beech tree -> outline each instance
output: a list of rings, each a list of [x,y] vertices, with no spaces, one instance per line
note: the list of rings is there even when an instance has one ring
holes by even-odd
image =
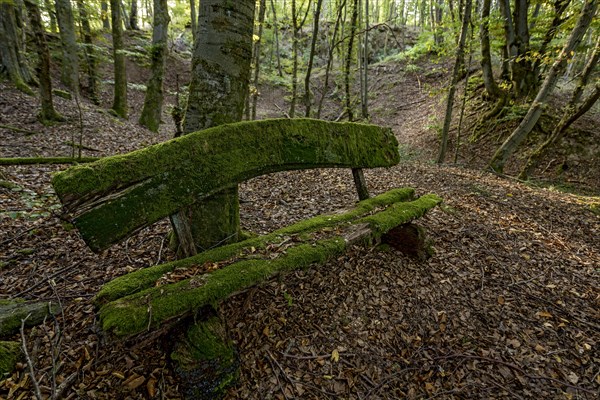
[[[150,52],[152,65],[151,66],[151,76],[148,82],[144,103],[139,122],[142,125],[155,132],[158,131],[162,113],[163,95],[163,81],[165,65],[168,52],[167,46],[169,17],[167,0],[154,0],[154,15],[152,45]]]
[[[23,50],[23,46],[20,39],[18,24],[16,16],[14,3],[6,1],[0,1],[0,65],[6,69],[9,79],[13,82],[18,89],[28,94],[34,94],[28,84],[35,83],[34,77],[24,57]]]
[[[224,2],[216,0],[203,0],[199,9],[198,33],[192,60],[192,78],[189,89],[188,105],[185,113],[184,132],[189,133],[222,124],[241,121],[245,100],[248,93],[252,47],[255,0],[242,0],[235,2]],[[239,234],[239,211],[238,191],[237,186],[223,189],[206,201],[199,202],[170,218],[179,243],[179,253],[186,257],[215,246],[237,241]]]
[[[126,71],[125,56],[123,52],[123,29],[120,9],[121,5],[119,0],[110,0],[111,10],[111,16],[113,43],[114,75],[114,92],[112,109],[120,118],[127,118],[128,114],[127,95],[127,76]]]
[[[584,4],[576,25],[571,33],[567,42],[559,55],[552,65],[543,83],[540,88],[527,113],[519,125],[497,150],[490,162],[490,167],[497,172],[502,172],[506,162],[510,156],[529,134],[539,119],[546,107],[550,93],[554,90],[557,81],[561,72],[566,68],[567,62],[572,56],[592,21],[596,13],[598,0],[587,0]]]
[[[72,9],[70,0],[55,0],[56,13],[61,40],[62,51],[61,78],[62,82],[73,92],[77,92],[79,88],[79,72],[78,49]]]

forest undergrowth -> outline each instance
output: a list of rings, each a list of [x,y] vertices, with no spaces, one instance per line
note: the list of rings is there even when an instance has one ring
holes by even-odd
[[[424,262],[383,247],[358,247],[321,267],[278,277],[235,296],[221,305],[220,311],[235,342],[241,366],[240,383],[229,391],[228,399],[399,399],[466,398],[598,399],[600,387],[600,246],[600,198],[549,187],[535,186],[490,174],[483,167],[499,134],[490,126],[484,132],[490,148],[469,142],[467,128],[457,166],[433,164],[443,88],[449,69],[446,63],[424,60],[415,63],[397,62],[375,64],[371,70],[371,122],[392,127],[399,140],[404,160],[395,168],[365,171],[372,195],[397,187],[412,186],[421,194],[433,192],[444,198],[444,204],[420,220],[433,241],[434,254]],[[178,382],[169,365],[170,338],[152,333],[119,343],[101,333],[91,299],[105,282],[132,271],[175,258],[168,246],[169,222],[164,221],[97,255],[90,251],[73,228],[58,218],[59,206],[50,186],[51,173],[66,168],[62,165],[1,166],[0,173],[0,295],[60,303],[63,312],[13,339],[26,342],[39,388],[44,396],[72,399],[179,399]],[[262,234],[311,216],[350,207],[356,200],[350,170],[314,170],[273,174],[254,179],[240,186],[243,228]],[[70,156],[81,132],[73,101],[56,97],[57,110],[68,118],[66,122],[47,127],[37,122],[37,104],[5,82],[0,82],[0,122],[35,134],[0,127],[0,157]],[[159,135],[135,125],[144,95],[134,84],[146,82],[147,70],[130,62],[130,120],[120,120],[88,102],[83,103],[83,155],[102,156],[123,153],[170,138],[174,129],[166,107]],[[593,159],[563,159],[559,150],[551,154],[537,173],[546,180],[560,168],[557,186],[578,186],[598,194],[598,171]],[[0,377],[0,398],[33,398],[33,386],[26,363],[9,377]],[[283,117],[284,91],[279,87],[262,87],[258,115],[262,117]],[[168,103],[173,104],[177,77],[185,82],[186,64],[181,59],[167,73]],[[331,96],[324,117],[335,120],[341,110]],[[579,126],[582,132],[599,125],[597,112]],[[475,97],[465,127],[477,123]],[[102,104],[108,108],[110,87],[107,82]]]

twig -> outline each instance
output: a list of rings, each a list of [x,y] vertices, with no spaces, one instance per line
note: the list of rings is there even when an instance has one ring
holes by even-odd
[[[64,398],[63,393],[70,387],[77,377],[79,372],[75,371],[64,380],[58,387],[56,391],[52,397],[53,400],[56,400]]]
[[[288,397],[276,371],[273,364],[274,361],[284,374],[285,377],[285,372],[273,357],[270,352],[267,351],[267,355],[266,357],[276,378],[279,387],[283,395],[286,400],[288,399]]]
[[[25,335],[24,330],[26,320],[31,316],[31,313],[21,320],[21,326],[20,331],[22,342],[22,349],[24,354],[30,371],[30,375],[34,389],[35,395],[38,400],[43,400],[39,384],[35,375],[34,367],[27,348],[27,344]]]
[[[60,275],[64,272],[74,268],[80,265],[81,263],[82,262],[78,262],[70,266],[64,267],[60,269],[51,275],[46,278],[46,280],[42,280],[38,282],[18,293],[14,295],[9,296],[9,298],[13,298],[18,297],[33,290],[49,280],[54,278],[59,275]]]
[[[567,382],[559,380],[554,378],[536,375],[531,375],[527,373],[520,367],[512,363],[501,360],[480,356],[471,355],[465,354],[450,354],[450,355],[438,357],[434,358],[434,360],[438,360],[454,358],[462,358],[478,360],[488,362],[494,364],[498,364],[503,365],[520,373],[525,377],[534,380],[546,380],[557,383],[564,386],[587,393],[593,394],[597,394],[596,392],[582,387],[581,386],[573,385]]]
[[[166,238],[168,237],[166,236],[162,239],[158,254],[158,257],[156,262],[155,265],[158,265],[160,263],[161,259],[162,252]]]

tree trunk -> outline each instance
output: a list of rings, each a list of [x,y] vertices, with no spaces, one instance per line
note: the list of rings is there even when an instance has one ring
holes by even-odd
[[[555,36],[559,29],[562,24],[566,21],[562,16],[572,0],[555,0],[554,5],[554,16],[549,28],[547,29],[539,49],[538,52],[539,54],[534,62],[533,69],[536,75],[539,75],[543,59],[546,54],[547,47]]]
[[[121,19],[121,23],[124,24],[124,25],[127,30],[132,30],[129,17],[127,11],[127,7],[126,9],[125,4],[122,0],[120,3]]]
[[[256,112],[257,104],[259,93],[258,89],[259,81],[260,68],[261,52],[261,45],[263,37],[264,23],[265,19],[266,7],[266,0],[260,0],[260,9],[259,11],[257,39],[254,43],[254,55],[253,70],[254,74],[253,79],[253,87],[251,95],[252,99],[251,115],[251,119],[254,120],[256,119]]]
[[[362,51],[361,76],[362,76],[361,83],[362,81],[361,92],[361,105],[362,119],[367,120],[369,116],[368,107],[368,76],[369,54],[369,0],[365,0],[365,17],[364,40]]]
[[[313,28],[311,44],[308,63],[304,83],[304,92],[305,116],[310,117],[312,103],[312,99],[310,87],[310,82],[314,59],[316,48],[316,43],[318,38],[320,21],[320,17],[322,5],[323,0],[317,0],[314,13],[313,20]]]
[[[123,41],[123,29],[121,15],[121,5],[120,0],[110,0],[111,10],[111,16],[113,43],[114,73],[114,93],[112,109],[120,118],[127,118],[128,114],[127,95],[127,78],[125,56],[122,52],[124,48]]]
[[[271,6],[273,14],[273,26],[275,41],[276,56],[277,64],[277,69],[279,77],[283,77],[282,67],[281,62],[280,48],[279,37],[279,31],[275,6],[274,0],[271,0]]]
[[[44,6],[48,14],[50,21],[50,30],[53,34],[57,32],[57,27],[56,14],[50,0],[44,0]]]
[[[83,0],[76,0],[80,18],[81,28],[84,44],[85,42],[84,52],[86,61],[88,78],[88,84],[89,96],[93,103],[97,105],[99,104],[99,82],[97,68],[97,57],[95,53],[92,36],[91,28],[90,26],[87,7]]]
[[[167,46],[169,17],[167,0],[154,0],[154,15],[153,28],[152,47],[150,52],[152,64],[151,67],[151,76],[148,82],[144,103],[140,118],[139,123],[152,131],[157,132],[161,121],[163,101],[163,82],[164,72],[168,51]]]
[[[76,36],[72,9],[70,0],[55,0],[56,12],[61,40],[62,52],[61,75],[61,80],[73,93],[78,93],[79,89],[79,71],[78,48]]]
[[[584,5],[576,25],[563,49],[551,67],[528,112],[520,124],[495,153],[490,162],[490,167],[497,172],[502,172],[506,162],[510,156],[529,134],[537,122],[545,108],[550,94],[554,89],[560,74],[565,68],[574,51],[581,41],[591,22],[596,12],[598,0],[587,0]]]
[[[105,30],[109,30],[111,29],[109,16],[109,12],[108,3],[106,0],[102,0],[100,4],[101,6],[101,18],[104,31]]]
[[[248,89],[252,51],[252,41],[255,0],[243,0],[225,3],[215,0],[205,0],[200,4],[198,34],[192,62],[192,80],[190,84],[188,106],[186,110],[184,132],[189,133],[218,125],[242,120],[244,104]],[[218,245],[238,241],[239,223],[237,185],[216,195],[212,198],[198,203],[179,213],[178,218],[188,225],[189,229],[174,228],[180,243],[188,250],[194,248],[201,251]],[[183,256],[190,256],[184,252]]]
[[[15,12],[13,4],[8,2],[0,2],[0,64],[6,68],[9,78],[18,89],[33,96],[33,92],[27,83],[34,83],[33,76],[24,58],[20,44]]]
[[[131,0],[131,8],[129,18],[129,23],[132,30],[139,30],[138,19],[138,5],[137,0]]]
[[[197,25],[198,21],[197,19],[196,4],[196,0],[190,0],[190,11],[191,27],[193,42],[197,41],[196,40],[197,32]]]
[[[40,119],[44,122],[62,120],[62,117],[55,110],[53,105],[52,88],[50,73],[50,58],[39,8],[35,0],[25,0],[25,5],[28,11],[31,27],[33,34],[39,61],[38,68],[38,72],[41,106]]]
[[[532,60],[529,55],[530,45],[529,40],[530,38],[528,24],[528,16],[529,0],[515,0],[514,20],[514,41],[511,46],[516,52],[510,62],[511,72],[511,77],[514,92],[517,97],[524,97],[530,95],[538,86],[538,78],[534,73]]]
[[[444,123],[442,131],[440,150],[437,160],[438,165],[444,162],[446,154],[450,125],[452,117],[452,110],[454,101],[454,97],[461,67],[464,63],[464,51],[471,15],[472,4],[471,0],[466,0],[463,15],[462,25],[456,57],[454,65],[451,83],[448,93]]]
[[[491,0],[483,0],[482,11],[482,18],[480,26],[481,53],[482,55],[481,62],[484,85],[488,96],[493,100],[499,97],[501,94],[500,90],[494,78],[493,73],[490,48],[489,27]]]
[[[353,0],[353,7],[350,24],[350,31],[345,62],[344,78],[345,96],[345,103],[347,116],[349,121],[353,121],[354,119],[352,105],[351,86],[350,82],[351,68],[354,50],[354,37],[357,29],[359,0]]]

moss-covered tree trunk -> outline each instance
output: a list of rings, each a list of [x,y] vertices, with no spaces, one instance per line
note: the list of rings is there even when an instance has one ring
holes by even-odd
[[[123,30],[121,12],[121,5],[119,0],[110,0],[113,43],[114,73],[114,93],[112,109],[117,115],[123,118],[127,118],[128,113],[127,98],[127,76],[126,71],[125,56],[123,52],[124,47],[123,40]]]
[[[14,5],[13,3],[2,1],[0,4],[0,66],[3,66],[7,73],[9,78],[15,85],[20,90],[28,94],[33,94],[33,92],[27,84],[33,82],[33,76],[24,58],[20,44]]]
[[[61,74],[61,81],[73,92],[79,91],[79,72],[78,49],[72,9],[70,0],[56,0],[55,3],[57,18],[61,40],[62,53]]]
[[[200,4],[198,33],[192,61],[192,80],[190,84],[188,105],[185,116],[184,132],[189,133],[222,124],[240,121],[242,117],[245,99],[247,95],[252,53],[252,42],[255,2],[251,0],[227,1],[206,0]],[[194,248],[199,251],[223,244],[237,241],[239,231],[238,199],[236,186],[188,208],[172,219],[175,231],[184,256],[190,256]]]
[[[76,0],[79,13],[82,34],[85,45],[84,49],[88,78],[88,89],[90,98],[94,104],[99,104],[99,82],[97,68],[97,60],[96,51],[94,50],[93,39],[89,18],[89,14],[87,6],[83,0]]]
[[[28,11],[30,21],[38,56],[38,74],[40,93],[41,106],[40,119],[43,121],[50,121],[61,120],[62,118],[54,109],[52,94],[52,87],[50,73],[50,58],[39,8],[35,0],[25,0],[25,5]]]
[[[142,125],[155,132],[158,131],[162,113],[163,97],[163,81],[167,52],[168,27],[170,20],[168,12],[167,0],[154,0],[154,12],[153,33],[151,53],[151,76],[148,82],[146,94],[142,111],[139,122]]]

